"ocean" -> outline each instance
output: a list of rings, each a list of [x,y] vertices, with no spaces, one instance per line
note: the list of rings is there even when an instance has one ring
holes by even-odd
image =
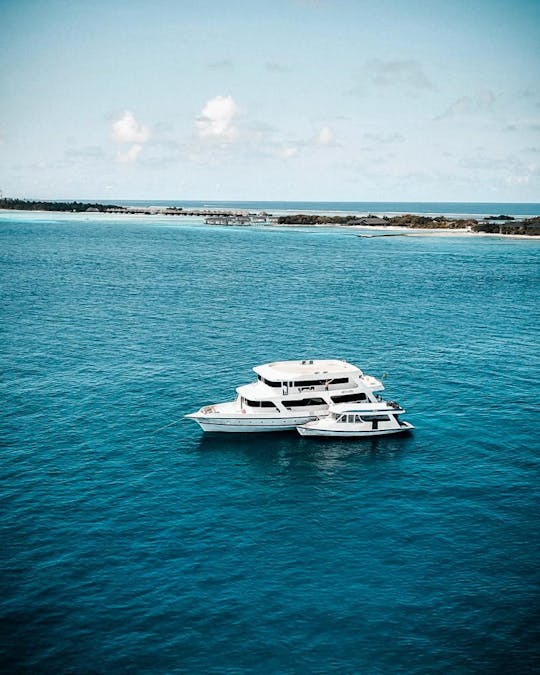
[[[539,241],[475,236],[406,236],[363,239],[347,228],[205,227],[201,219],[2,212],[0,216],[2,459],[0,466],[0,653],[3,672],[296,673],[533,673],[538,666],[539,530]],[[181,416],[206,404],[231,398],[236,386],[254,379],[251,367],[271,360],[342,357],[377,377],[386,373],[384,396],[401,402],[416,430],[409,435],[365,440],[308,439],[293,433],[209,436]]]

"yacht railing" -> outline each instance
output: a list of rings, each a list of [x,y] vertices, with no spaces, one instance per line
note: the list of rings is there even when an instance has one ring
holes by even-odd
[[[301,394],[307,392],[315,392],[330,391],[355,389],[359,387],[358,383],[353,381],[346,384],[342,383],[335,384],[331,383],[327,385],[307,385],[298,387],[294,386],[283,385],[281,389],[281,394],[290,394],[297,393]]]

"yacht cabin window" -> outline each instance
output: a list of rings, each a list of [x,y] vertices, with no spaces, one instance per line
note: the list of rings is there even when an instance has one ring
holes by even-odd
[[[349,382],[349,379],[345,377],[346,378],[332,378],[313,380],[300,381],[296,381],[290,384],[290,386],[302,387],[311,386],[319,386],[329,384],[345,384]]]
[[[260,375],[258,375],[258,380],[266,384],[267,386],[279,388],[282,386],[282,382],[276,382],[268,380],[264,378]]]
[[[362,423],[363,420],[361,416],[357,414],[335,414],[334,417],[338,423]]]
[[[308,399],[292,400],[288,400],[282,401],[283,405],[288,409],[292,407],[303,407],[327,405],[322,398],[306,398]]]
[[[355,393],[351,394],[338,395],[330,397],[334,403],[359,402],[367,400],[367,397],[365,393]]]
[[[255,401],[249,400],[244,398],[243,401],[246,406],[254,408],[270,408],[277,409],[274,403],[270,401]]]

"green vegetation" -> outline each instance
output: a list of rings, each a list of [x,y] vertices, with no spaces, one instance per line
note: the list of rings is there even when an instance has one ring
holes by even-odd
[[[475,225],[478,221],[467,219],[449,219],[443,216],[434,217],[410,214],[399,215],[392,217],[385,216],[381,217],[371,215],[365,216],[348,215],[344,216],[330,216],[311,214],[293,214],[295,215],[280,216],[277,220],[278,224],[313,225],[324,225],[324,224],[349,226],[354,225],[361,225],[373,227],[390,226],[433,229],[438,228],[449,229],[462,229]]]
[[[477,221],[473,219],[451,219],[444,216],[433,217],[410,214],[406,214],[385,219],[388,225],[424,229],[465,229],[470,228],[476,225]]]
[[[295,214],[277,217],[277,224],[302,225],[330,225],[382,227],[389,226],[419,229],[461,229],[476,232],[523,235],[540,235],[540,217],[537,217],[519,221],[510,216],[496,216],[483,223],[473,219],[450,218],[443,216],[432,217],[423,215],[407,214],[390,217],[362,216],[349,215],[345,216],[330,216],[311,214]]]
[[[525,235],[540,236],[540,217],[535,217],[521,221],[512,220],[512,222],[496,223],[487,222],[485,223],[480,223],[473,228],[473,231],[480,232],[484,232],[502,234]]]
[[[105,205],[97,203],[85,203],[76,201],[70,202],[60,202],[38,201],[25,200],[19,199],[4,198],[0,200],[0,209],[36,211],[77,212],[84,212],[89,210],[101,212],[122,209],[123,207],[112,205]]]
[[[295,215],[280,216],[276,219],[278,224],[311,225],[322,225],[326,224],[341,225],[356,225],[361,224],[361,221],[365,219],[364,217],[352,216],[329,216],[313,214],[293,214]]]

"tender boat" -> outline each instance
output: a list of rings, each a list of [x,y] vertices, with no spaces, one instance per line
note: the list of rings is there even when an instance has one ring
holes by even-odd
[[[393,434],[409,431],[414,428],[412,424],[400,420],[399,416],[406,411],[393,401],[386,401],[378,397],[376,403],[340,404],[331,406],[327,415],[306,423],[297,427],[298,432],[303,436],[348,437],[364,437]]]
[[[357,367],[345,361],[328,359],[324,360],[305,360],[273,362],[252,368],[257,375],[257,381],[236,388],[237,397],[231,401],[205,406],[198,411],[184,416],[195,421],[207,432],[260,432],[292,430],[328,413],[329,407],[337,404],[354,403],[378,404],[375,392],[385,389],[382,383],[375,378],[365,374]]]

